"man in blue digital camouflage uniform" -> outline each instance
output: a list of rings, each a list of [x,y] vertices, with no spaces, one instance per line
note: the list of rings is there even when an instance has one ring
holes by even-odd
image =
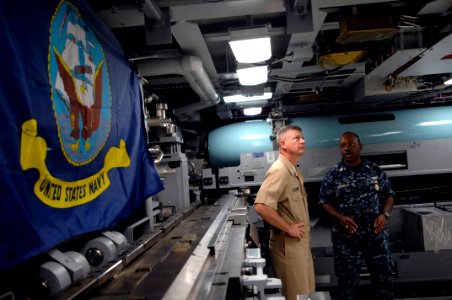
[[[392,207],[394,194],[389,179],[379,166],[361,157],[362,146],[358,134],[351,132],[345,132],[341,137],[339,145],[342,156],[342,160],[327,173],[321,184],[319,198],[319,204],[335,221],[332,232],[335,273],[338,278],[339,292],[339,300],[359,299],[359,277],[363,258],[370,273],[373,291],[373,295],[364,299],[369,299],[373,298],[378,300],[393,299],[393,292],[391,258],[389,246],[389,230],[387,224]]]

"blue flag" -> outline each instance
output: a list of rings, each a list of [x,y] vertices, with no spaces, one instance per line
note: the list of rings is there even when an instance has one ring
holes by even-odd
[[[0,146],[0,185],[1,189],[0,212],[0,269],[6,269],[48,250],[69,239],[89,232],[110,228],[130,216],[143,206],[145,199],[161,191],[163,186],[147,150],[141,95],[138,79],[111,31],[83,1],[18,0],[0,2],[0,102]]]

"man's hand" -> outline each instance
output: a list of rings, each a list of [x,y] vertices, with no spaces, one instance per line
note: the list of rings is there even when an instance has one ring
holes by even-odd
[[[329,215],[330,215],[337,220],[344,230],[349,233],[354,233],[356,232],[358,227],[357,225],[351,217],[345,216],[339,213],[332,205],[328,204],[323,204],[322,206]]]
[[[276,210],[271,207],[261,203],[256,203],[254,206],[257,213],[268,223],[277,228],[281,231],[287,234],[288,236],[299,239],[305,235],[306,230],[304,226],[305,224],[301,222],[300,223],[290,224],[287,223]]]
[[[304,223],[295,223],[297,224],[293,224],[289,225],[288,230],[285,232],[291,237],[299,239],[304,237],[305,233]]]
[[[339,220],[340,225],[349,233],[354,233],[356,232],[358,227],[356,223],[354,222],[353,218],[346,216],[341,216]]]
[[[375,219],[374,224],[374,232],[379,235],[384,228],[387,223],[387,221],[386,217],[382,214],[381,214]]]

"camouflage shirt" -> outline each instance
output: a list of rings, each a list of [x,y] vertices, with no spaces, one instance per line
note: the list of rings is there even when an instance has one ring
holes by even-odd
[[[388,196],[394,196],[394,191],[392,190],[390,182],[385,172],[376,164],[365,159],[362,159],[362,163],[358,166],[354,167],[348,167],[342,161],[327,172],[321,184],[319,198],[319,205],[326,204],[331,204],[341,215],[352,217],[357,224],[360,231],[373,231],[373,222],[376,217],[381,214],[383,205]],[[339,229],[337,223],[332,230],[335,231]]]

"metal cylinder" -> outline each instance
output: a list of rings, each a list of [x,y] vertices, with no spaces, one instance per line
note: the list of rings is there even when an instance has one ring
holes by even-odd
[[[371,114],[337,116],[323,116],[301,117],[289,119],[286,124],[297,125],[302,129],[307,148],[319,148],[336,147],[341,134],[346,131],[356,132],[360,136],[362,144],[374,144],[439,139],[452,137],[452,106],[410,109],[380,112]],[[230,124],[211,131],[208,136],[210,163],[212,167],[227,167],[240,165],[240,153],[245,153],[273,151],[272,144],[270,137],[272,133],[271,125],[264,120]],[[394,119],[382,120],[375,120],[372,116],[385,115],[392,115]]]
[[[49,295],[50,297],[62,291],[71,285],[71,278],[68,271],[60,264],[56,262],[52,261],[48,261],[41,265],[39,271],[39,277],[42,281],[42,288],[46,290],[45,293]]]
[[[115,258],[117,254],[117,249],[113,242],[109,239],[105,237],[99,237],[92,240],[85,244],[83,248],[82,252],[85,256],[91,265],[96,266],[102,265]]]
[[[156,116],[160,119],[166,119],[166,112],[168,108],[167,103],[156,103]]]

